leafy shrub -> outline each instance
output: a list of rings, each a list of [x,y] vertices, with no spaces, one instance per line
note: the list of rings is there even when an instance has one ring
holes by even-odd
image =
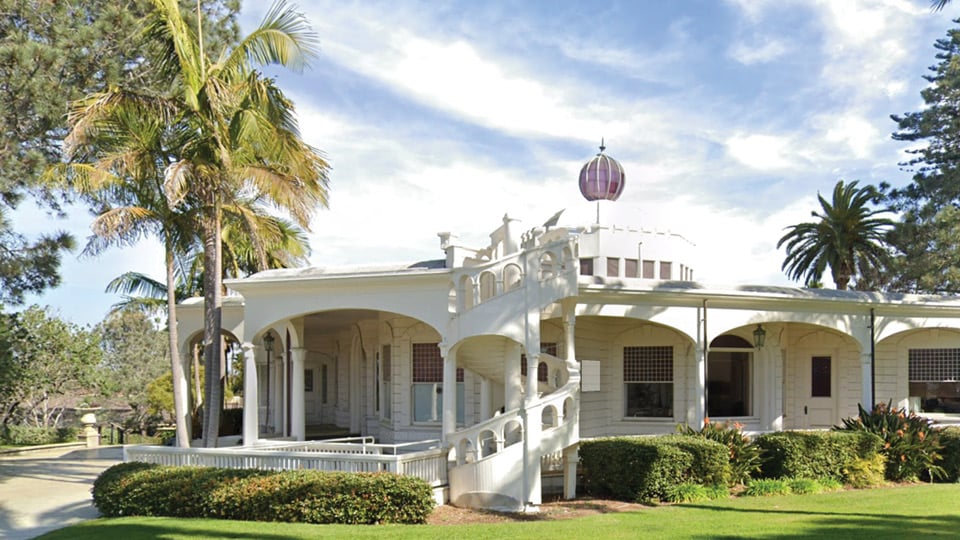
[[[763,496],[786,495],[791,494],[791,489],[788,481],[784,479],[762,478],[758,479],[752,479],[747,482],[745,489],[742,494],[746,496]]]
[[[725,422],[721,423],[710,422],[706,419],[704,425],[699,431],[687,425],[678,426],[678,431],[686,435],[699,436],[722,444],[727,447],[730,466],[730,483],[735,484],[743,484],[752,476],[760,471],[762,460],[761,449],[752,443],[749,438],[742,433],[742,425],[738,423]]]
[[[859,457],[853,460],[847,467],[845,471],[844,480],[848,485],[857,488],[864,488],[880,486],[884,483],[885,479],[886,458],[882,454],[878,453],[870,457]]]
[[[659,437],[627,437],[598,439],[581,443],[580,454],[585,479],[584,488],[586,492],[598,496],[609,496],[621,500],[646,502],[665,499],[670,488],[685,482],[698,483],[704,485],[725,484],[729,477],[729,467],[726,448],[721,444],[700,438],[678,435]]]
[[[808,478],[798,478],[796,479],[791,479],[787,480],[787,484],[791,493],[798,494],[815,494],[824,491],[823,487],[817,480]]]
[[[730,496],[727,486],[705,486],[700,484],[689,482],[685,482],[678,485],[668,488],[664,501],[674,503],[685,503],[698,502],[726,497]]]
[[[864,432],[800,432],[787,431],[763,434],[757,437],[755,443],[761,450],[766,458],[761,466],[760,477],[767,478],[831,478],[842,481],[853,462],[859,458],[870,458],[878,453],[882,442],[876,435]]]
[[[941,447],[937,430],[932,427],[932,421],[912,413],[907,414],[906,409],[893,407],[892,400],[886,404],[878,403],[869,412],[859,405],[858,417],[843,419],[843,426],[836,429],[858,432],[868,432],[879,436],[883,441],[882,453],[886,458],[886,478],[895,481],[904,481],[925,478],[931,480],[945,473],[938,463],[941,459],[940,453]]]
[[[0,431],[0,439],[5,444],[16,446],[33,446],[77,441],[77,429],[73,428],[41,427],[9,424],[3,427],[2,431]]]
[[[818,478],[817,481],[820,484],[824,491],[836,491],[840,490],[844,488],[844,484],[838,480],[831,478],[827,477],[825,478]]]
[[[102,514],[110,517],[123,515],[220,518],[240,520],[359,524],[382,523],[423,523],[433,508],[432,490],[427,483],[419,479],[386,473],[333,473],[309,470],[276,472],[248,469],[243,470],[200,467],[175,467],[136,463],[123,463],[107,469],[94,483],[93,502]]]
[[[943,471],[942,480],[948,482],[956,482],[960,481],[960,427],[950,427],[939,430],[939,439],[942,446],[941,452],[942,458],[940,465]]]

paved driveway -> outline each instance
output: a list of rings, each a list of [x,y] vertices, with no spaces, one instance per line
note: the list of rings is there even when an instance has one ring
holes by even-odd
[[[94,479],[105,469],[122,460],[122,448],[117,446],[92,449],[64,449],[37,451],[26,454],[0,458],[0,539],[21,540],[33,538],[48,531],[98,516],[98,512],[92,505],[90,492]]]

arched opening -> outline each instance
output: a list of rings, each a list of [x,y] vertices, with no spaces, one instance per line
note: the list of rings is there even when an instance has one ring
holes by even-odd
[[[522,427],[520,423],[516,421],[510,421],[504,427],[504,446],[507,447],[522,441],[523,437]]]
[[[712,417],[736,417],[749,416],[753,414],[752,382],[753,378],[754,346],[742,337],[731,334],[724,334],[711,341],[707,369],[707,416]]]
[[[515,264],[507,264],[503,270],[503,274],[504,292],[516,289],[520,287],[522,283],[522,270]]]
[[[556,258],[552,252],[547,251],[542,254],[540,261],[540,280],[542,281],[554,278],[557,274],[557,269]]]
[[[492,272],[486,271],[481,273],[479,279],[479,290],[480,296],[479,301],[483,302],[491,298],[496,295],[496,275]]]
[[[556,407],[552,405],[548,405],[542,410],[541,417],[541,422],[543,430],[554,428],[558,426],[558,416]]]
[[[478,436],[480,451],[480,458],[484,458],[497,452],[497,436],[492,430],[484,430]]]
[[[459,304],[462,310],[470,310],[475,304],[473,282],[470,276],[464,275],[460,277],[459,288],[459,294],[460,300]]]

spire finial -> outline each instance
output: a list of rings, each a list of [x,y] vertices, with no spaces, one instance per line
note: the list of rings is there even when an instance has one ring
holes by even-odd
[[[601,145],[600,146],[599,145],[600,153],[603,153],[604,152],[606,147],[605,148],[604,138],[602,137],[601,141]]]

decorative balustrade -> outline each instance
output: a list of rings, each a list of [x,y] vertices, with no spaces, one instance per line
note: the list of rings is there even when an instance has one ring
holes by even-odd
[[[337,442],[323,441],[292,443],[283,442],[271,443],[259,443],[255,446],[226,448],[181,448],[150,446],[129,446],[124,448],[124,461],[135,461],[168,465],[185,465],[245,469],[286,470],[306,469],[349,472],[389,472],[421,478],[435,488],[447,484],[447,450],[436,440],[394,445],[376,444],[369,438],[369,442]],[[417,446],[426,447],[420,450],[411,450]]]

